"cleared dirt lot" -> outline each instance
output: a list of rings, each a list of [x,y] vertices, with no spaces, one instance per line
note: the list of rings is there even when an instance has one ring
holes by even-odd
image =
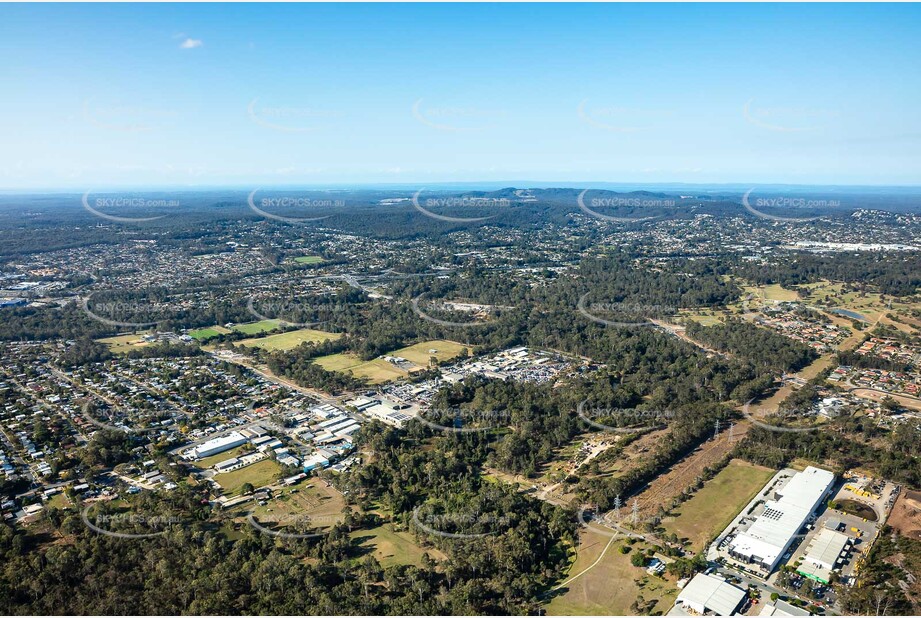
[[[901,534],[912,539],[921,540],[921,492],[908,490],[903,490],[897,499],[889,516],[887,523]]]

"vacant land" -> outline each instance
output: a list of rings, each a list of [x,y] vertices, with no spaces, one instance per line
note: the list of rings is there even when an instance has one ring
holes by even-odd
[[[635,544],[629,554],[621,554],[619,550],[625,540],[615,540],[596,564],[611,538],[591,530],[583,529],[580,534],[580,544],[577,551],[577,557],[568,574],[569,581],[554,594],[546,609],[547,615],[634,615],[638,613],[633,607],[634,601],[641,597],[646,602],[656,601],[655,608],[641,613],[653,615],[666,613],[673,604],[677,594],[675,583],[659,577],[646,575],[645,569],[631,566],[631,553],[645,549],[642,543]]]
[[[332,333],[311,329],[301,329],[253,339],[245,339],[239,342],[242,345],[254,347],[258,347],[269,350],[289,350],[295,348],[305,342],[310,342],[314,343],[338,339],[343,335],[339,333]]]
[[[679,318],[689,319],[705,326],[711,326],[723,323],[725,313],[711,310],[702,311],[683,309],[679,311]]]
[[[765,286],[742,285],[743,293],[752,295],[757,298],[769,301],[795,301],[799,300],[799,295],[797,291],[784,288],[779,284],[773,284]]]
[[[886,523],[901,534],[912,539],[921,540],[921,492],[910,490],[903,490],[897,499]]]
[[[233,326],[233,330],[244,334],[253,335],[260,334],[277,330],[281,325],[281,320],[273,319],[268,319],[249,323],[237,324]]]
[[[376,359],[369,361],[364,361],[354,354],[350,353],[341,353],[317,358],[313,361],[328,371],[333,371],[349,373],[358,378],[367,378],[373,385],[408,376],[408,372],[382,359]]]
[[[53,507],[59,509],[68,509],[72,507],[71,502],[64,492],[56,494],[50,498],[47,504],[48,507]]]
[[[271,484],[276,480],[281,468],[278,463],[270,459],[266,459],[232,472],[216,474],[214,479],[222,488],[227,496],[236,496],[244,484],[249,483],[256,488]]]
[[[431,340],[419,343],[396,350],[389,354],[393,356],[406,358],[408,360],[421,367],[427,367],[432,356],[436,357],[440,362],[457,357],[464,349],[470,347],[463,344],[451,341],[443,340]]]
[[[188,335],[197,340],[204,341],[221,335],[230,333],[232,331],[224,327],[215,325],[210,327],[189,331]]]
[[[282,489],[264,505],[255,505],[250,508],[260,523],[276,523],[283,526],[298,517],[308,516],[312,526],[318,528],[330,528],[343,519],[342,512],[345,506],[345,501],[341,493],[321,480],[314,480],[309,483],[302,483],[295,487]]]
[[[709,481],[689,500],[677,508],[676,517],[663,520],[663,526],[668,533],[674,533],[681,539],[689,539],[693,551],[700,551],[731,522],[738,513],[756,494],[773,475],[772,469],[754,465],[740,460],[732,460],[730,464]]]
[[[320,256],[312,255],[307,256],[303,256],[295,257],[294,260],[296,263],[305,264],[315,264],[324,262],[324,259]]]
[[[441,560],[446,558],[443,553],[434,548],[422,548],[408,531],[395,531],[392,524],[386,523],[372,529],[355,531],[351,536],[355,544],[367,550],[384,567],[395,565],[421,565],[422,556],[427,552],[432,559]]]
[[[124,353],[150,345],[142,339],[142,335],[132,334],[130,335],[123,335],[96,340],[108,346],[109,350],[113,353],[117,354]]]

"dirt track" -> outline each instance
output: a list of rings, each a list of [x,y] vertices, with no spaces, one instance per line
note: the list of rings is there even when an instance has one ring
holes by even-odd
[[[675,464],[666,472],[658,476],[641,492],[634,497],[638,500],[639,515],[644,518],[656,516],[660,506],[668,510],[674,499],[696,479],[706,467],[711,466],[727,455],[730,451],[747,434],[751,423],[741,422],[736,424],[733,430],[733,438],[730,444],[728,429],[721,432],[718,438],[708,440],[686,457]],[[633,497],[628,502],[632,504]]]

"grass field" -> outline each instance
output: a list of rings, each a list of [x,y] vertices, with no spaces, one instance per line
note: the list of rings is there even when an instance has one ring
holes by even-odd
[[[386,361],[379,359],[364,361],[352,353],[341,353],[317,358],[313,361],[328,371],[334,371],[346,373],[351,372],[353,376],[360,378],[367,378],[371,383],[376,384],[382,383],[407,376],[408,373]]]
[[[226,496],[235,496],[240,492],[240,488],[246,483],[250,483],[257,488],[273,483],[276,479],[281,467],[277,462],[267,459],[232,472],[224,473],[215,475],[214,479],[222,488]]]
[[[275,330],[279,328],[281,324],[281,321],[276,319],[271,319],[248,323],[238,324],[233,326],[233,330],[244,334],[253,335],[261,334]]]
[[[434,548],[425,549],[418,545],[411,533],[403,531],[394,531],[391,523],[386,523],[368,530],[358,530],[352,534],[353,543],[368,550],[384,567],[395,565],[420,565],[423,554],[427,553],[436,560],[442,560],[446,558],[443,553]]]
[[[332,487],[327,487],[324,481],[313,478],[310,483],[304,482],[295,487],[283,489],[264,505],[247,506],[259,521],[265,523],[276,522],[284,526],[286,521],[291,522],[294,517],[306,515],[310,518],[312,526],[319,528],[330,528],[343,519],[342,512],[345,506],[344,496]]]
[[[680,538],[688,538],[694,551],[699,551],[724,529],[774,474],[773,470],[738,460],[733,460],[690,499],[677,508],[677,517],[664,520],[663,525],[667,532],[674,533]]]
[[[618,539],[614,541],[597,564],[594,563],[602,554],[609,541],[609,537],[587,529],[580,532],[580,542],[576,559],[569,572],[567,579],[578,576],[560,589],[545,607],[547,615],[633,615],[637,612],[630,607],[640,595],[646,601],[657,601],[649,615],[662,615],[670,609],[677,595],[677,588],[672,581],[647,575],[644,569],[632,566],[630,562],[631,554],[643,548],[643,543],[636,543],[629,554],[620,554],[619,549],[626,541]]]
[[[193,330],[188,332],[188,335],[197,340],[205,341],[205,340],[213,338],[223,334],[227,334],[231,332],[230,330],[222,326],[214,326]]]
[[[432,356],[436,357],[439,361],[443,361],[456,357],[465,348],[470,348],[463,344],[445,340],[431,340],[419,343],[396,350],[390,353],[390,355],[404,358],[423,368],[428,366],[429,360]]]
[[[132,350],[141,348],[150,345],[142,340],[142,335],[133,334],[131,335],[123,335],[96,340],[99,342],[107,345],[110,351],[115,354],[126,353]]]
[[[295,348],[305,342],[319,342],[338,339],[343,335],[339,333],[332,333],[311,329],[300,329],[292,331],[271,335],[264,337],[252,339],[245,339],[239,342],[242,345],[254,347],[258,347],[269,350],[289,350]]]
[[[294,258],[294,262],[302,264],[314,264],[321,263],[325,261],[321,256],[311,255],[309,256],[301,256]]]
[[[723,319],[723,314],[711,311],[702,312],[690,310],[679,310],[679,317],[692,320],[704,326],[712,326],[722,323]]]
[[[73,507],[70,501],[67,497],[64,492],[56,494],[49,499],[47,506],[52,507],[59,509],[67,509]]]
[[[780,284],[773,284],[765,286],[742,285],[743,292],[746,294],[751,294],[756,298],[771,301],[796,301],[800,299],[797,291],[783,288]]]

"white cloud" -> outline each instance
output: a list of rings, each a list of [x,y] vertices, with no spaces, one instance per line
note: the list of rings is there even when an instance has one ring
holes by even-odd
[[[187,38],[178,46],[182,49],[191,49],[201,47],[203,46],[203,41],[198,39]]]

